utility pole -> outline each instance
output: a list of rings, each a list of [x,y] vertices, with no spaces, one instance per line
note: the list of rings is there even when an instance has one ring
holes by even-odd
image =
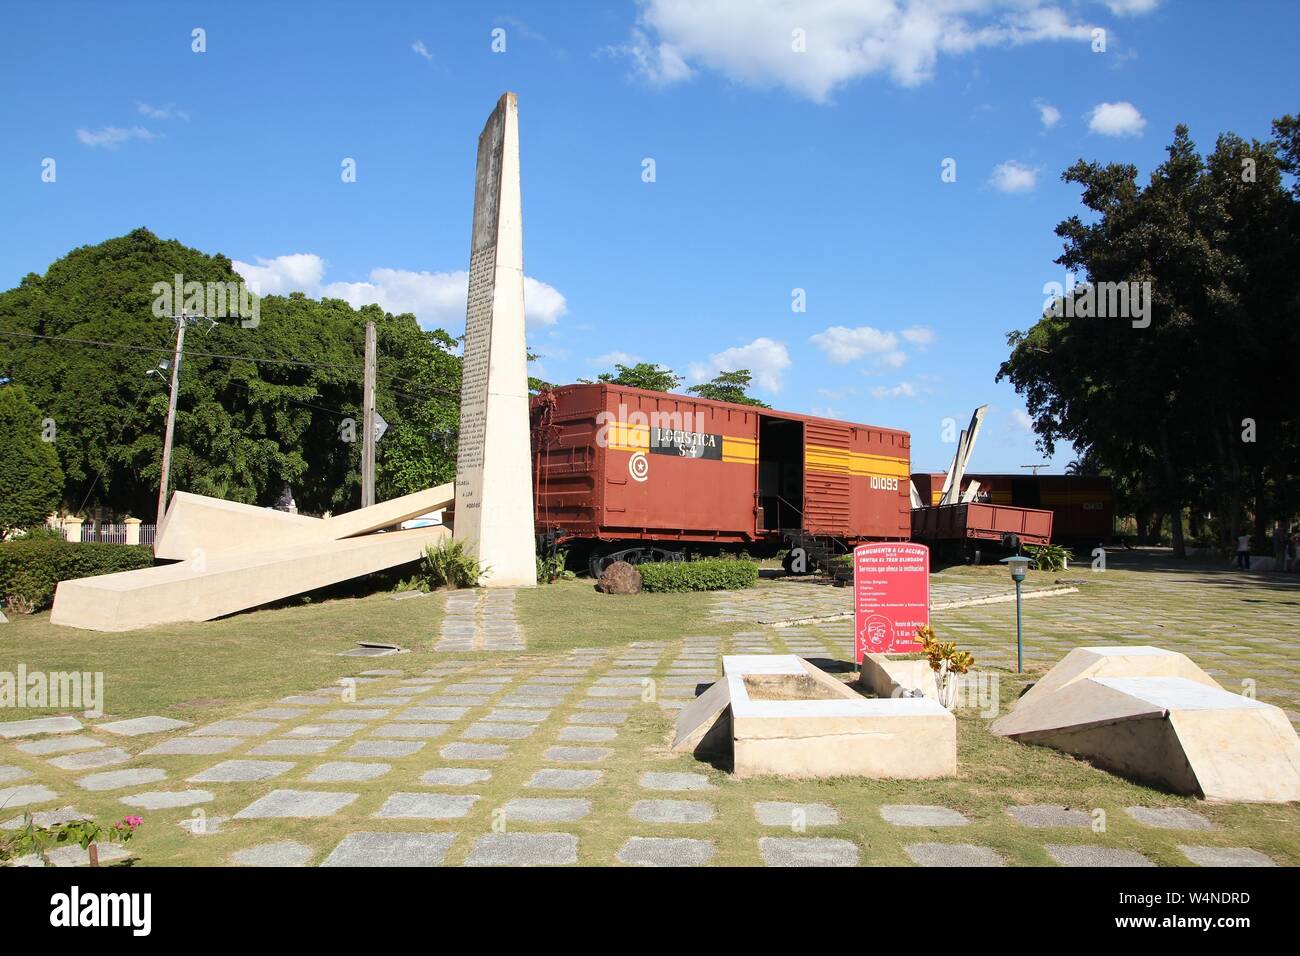
[[[173,438],[178,396],[178,387],[185,332],[188,316],[183,312],[176,318],[177,332],[175,348],[172,364],[169,403],[165,431],[160,477],[160,484],[156,522],[160,530],[166,512]]]
[[[376,364],[376,328],[373,321],[368,320],[366,325],[363,401],[362,497],[361,506],[367,507],[375,504],[375,386]]]

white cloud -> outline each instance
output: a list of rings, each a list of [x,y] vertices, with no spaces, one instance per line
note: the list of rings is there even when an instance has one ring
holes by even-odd
[[[1059,121],[1061,117],[1060,110],[1048,103],[1041,101],[1035,103],[1040,115],[1040,121],[1045,129],[1049,129],[1055,126]]]
[[[1160,0],[1105,0],[1107,6],[1116,16],[1131,16],[1149,13],[1158,7]]]
[[[852,328],[841,326],[832,326],[810,337],[810,341],[822,350],[828,360],[835,364],[845,364],[868,355],[878,356],[896,352],[899,337],[894,333],[867,326]]]
[[[166,120],[174,118],[188,121],[189,113],[184,110],[177,109],[171,104],[161,107],[155,107],[143,102],[137,102],[137,111],[143,115],[156,120]]]
[[[891,387],[878,386],[871,389],[871,396],[876,399],[884,399],[902,397],[915,397],[919,394],[919,390],[912,382],[902,381],[898,385]]]
[[[611,369],[616,365],[632,366],[641,361],[640,357],[621,351],[612,351],[602,355],[593,357],[589,360],[590,364],[607,369]]]
[[[1013,421],[1016,428],[1021,431],[1028,434],[1033,434],[1033,420],[1029,414],[1023,409],[1015,409],[1013,412]]]
[[[902,331],[901,334],[905,340],[919,348],[924,348],[931,344],[935,341],[935,333],[927,327],[918,326],[914,326]]]
[[[429,61],[433,60],[432,54],[429,51],[422,40],[417,39],[410,45],[413,52]]]
[[[1102,135],[1119,137],[1140,135],[1145,127],[1147,121],[1131,103],[1124,101],[1116,103],[1101,103],[1094,108],[1090,116],[1089,127],[1092,132]]]
[[[781,87],[814,101],[823,102],[840,86],[882,72],[902,86],[913,86],[932,78],[939,56],[965,54],[984,47],[1010,47],[1045,41],[1090,41],[1094,25],[1074,18],[1047,0],[814,0],[795,5],[785,0],[749,0],[738,17],[734,0],[644,0],[628,42],[605,50],[630,59],[635,74],[657,86],[687,80],[700,68],[718,71],[735,83],[762,88]],[[794,30],[804,30],[804,51],[795,52]]]
[[[785,344],[765,337],[761,337],[746,345],[730,348],[710,356],[705,363],[692,363],[689,368],[690,376],[697,382],[707,381],[724,372],[746,369],[751,373],[754,385],[771,392],[779,392],[782,387],[782,374],[792,364]]]
[[[160,136],[140,126],[134,126],[129,128],[117,127],[106,127],[96,131],[92,131],[82,128],[76,129],[76,137],[81,143],[93,147],[102,147],[113,151],[123,142],[133,139],[152,140]]]
[[[1010,160],[995,167],[990,178],[989,183],[995,188],[1004,193],[1015,193],[1028,192],[1034,190],[1037,184],[1038,170],[1024,165],[1014,160]]]
[[[297,290],[313,297],[341,298],[355,307],[373,303],[394,314],[413,313],[423,327],[459,328],[464,322],[469,274],[463,270],[448,273],[418,272],[379,267],[372,270],[367,281],[324,283],[325,263],[317,254],[299,253],[258,260],[256,265],[235,260],[232,266],[258,294],[285,294]],[[567,311],[566,298],[553,287],[531,277],[525,277],[524,284],[526,325],[530,328],[548,327],[555,324]]]

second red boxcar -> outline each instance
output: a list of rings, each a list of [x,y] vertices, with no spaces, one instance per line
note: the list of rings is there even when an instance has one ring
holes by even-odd
[[[1056,541],[1094,544],[1107,541],[1113,537],[1114,502],[1111,478],[1105,477],[1065,475],[1019,475],[967,473],[962,482],[964,490],[972,479],[980,482],[980,498],[993,504],[1047,510],[1053,513],[1053,536]],[[938,504],[944,480],[943,473],[917,473],[911,477],[925,505]]]
[[[773,554],[800,533],[842,551],[865,540],[907,540],[911,531],[909,495],[910,439],[904,431],[601,383],[557,387],[534,397],[532,406],[536,531],[600,561],[617,555],[640,561],[692,551],[744,548],[754,554]]]

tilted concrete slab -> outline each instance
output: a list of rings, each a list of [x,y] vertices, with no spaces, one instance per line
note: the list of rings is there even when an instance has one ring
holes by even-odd
[[[396,526],[403,521],[449,506],[454,499],[454,485],[449,483],[328,518],[316,518],[184,492],[175,492],[155,538],[154,547],[155,557],[174,560],[192,560],[224,553],[265,551],[304,543],[337,540]]]
[[[50,623],[100,631],[124,631],[165,623],[204,621],[420,559],[428,545],[450,536],[449,528],[434,527],[370,535],[334,541],[315,541],[261,551],[220,553],[176,564],[59,582]]]
[[[729,751],[731,741],[729,708],[730,704],[729,689],[727,680],[719,680],[679,712],[672,749],[678,752],[691,752],[698,756]]]
[[[1300,741],[1284,712],[1272,705],[1228,692],[1183,655],[1154,648],[1080,648],[1070,653],[1022,698],[1014,711],[991,725],[992,733],[1068,752],[1127,777],[1177,792],[1216,800],[1282,802],[1300,800]]]

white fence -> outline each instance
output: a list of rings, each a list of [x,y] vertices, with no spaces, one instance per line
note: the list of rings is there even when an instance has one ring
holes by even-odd
[[[52,519],[47,522],[47,526],[61,530],[69,540],[87,543],[106,543],[152,545],[155,539],[156,525],[137,522],[115,524],[111,523],[97,523],[74,518]]]

